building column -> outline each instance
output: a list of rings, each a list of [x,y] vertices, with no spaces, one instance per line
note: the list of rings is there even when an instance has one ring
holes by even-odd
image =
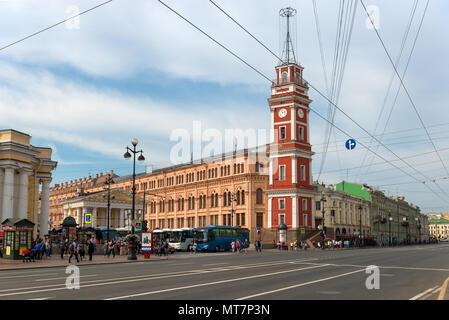
[[[13,218],[13,207],[14,185],[14,169],[11,167],[6,167],[4,170],[3,192],[2,207],[2,223],[6,219]]]
[[[49,199],[50,193],[49,189],[50,183],[51,180],[43,180],[42,183],[41,203],[40,222],[40,238],[43,238],[44,235],[49,233],[48,232],[49,209]]]
[[[27,218],[28,210],[28,178],[30,173],[24,170],[22,170],[19,175],[19,191],[18,212],[18,217],[21,219],[25,219]]]
[[[272,227],[272,198],[268,198],[268,219],[267,223],[268,229],[271,229]]]
[[[97,226],[97,208],[92,208],[92,228],[98,227]]]
[[[120,222],[119,227],[122,228],[124,227],[124,221],[125,217],[124,213],[124,209],[122,209],[124,208],[120,209]]]
[[[292,157],[291,162],[292,160],[292,171],[291,169],[292,175],[292,183],[294,184],[298,183],[297,175],[298,177],[297,170],[297,159],[296,157]]]
[[[82,208],[77,208],[76,216],[76,220],[80,227],[81,225],[82,227],[83,222],[82,215]]]
[[[298,223],[299,219],[298,210],[298,198],[297,196],[293,196],[292,199],[292,228],[293,230],[298,229]]]
[[[34,230],[34,237],[37,237],[37,234],[39,222],[39,198],[39,193],[40,183],[38,178],[36,177],[35,181],[34,198],[34,210],[33,223],[35,223]]]

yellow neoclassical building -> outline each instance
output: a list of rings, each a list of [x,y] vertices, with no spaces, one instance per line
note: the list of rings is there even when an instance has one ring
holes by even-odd
[[[42,236],[48,233],[48,228],[50,183],[52,178],[51,172],[56,168],[57,162],[51,160],[52,152],[51,148],[36,147],[30,144],[31,136],[27,134],[12,129],[0,130],[0,223],[9,218],[14,218],[27,219],[35,223],[34,236],[38,235]],[[41,200],[39,202],[39,193]]]

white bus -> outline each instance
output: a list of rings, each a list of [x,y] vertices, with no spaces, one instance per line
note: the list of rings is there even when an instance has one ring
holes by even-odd
[[[194,239],[193,232],[194,228],[183,228],[179,229],[172,229],[170,233],[170,236],[168,241],[170,246],[174,247],[176,251],[187,251],[189,247],[189,245]]]

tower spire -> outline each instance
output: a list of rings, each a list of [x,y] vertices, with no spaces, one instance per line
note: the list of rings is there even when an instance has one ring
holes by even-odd
[[[282,57],[282,61],[281,61],[283,64],[296,63],[295,53],[294,50],[292,40],[290,34],[290,18],[296,15],[297,10],[290,7],[286,7],[288,8],[284,8],[279,11],[279,15],[282,17],[286,17],[287,19],[286,20],[287,30],[285,43],[283,47]]]

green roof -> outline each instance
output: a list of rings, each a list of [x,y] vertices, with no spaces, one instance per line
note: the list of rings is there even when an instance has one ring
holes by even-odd
[[[341,191],[348,194],[367,200],[371,201],[371,197],[370,194],[366,188],[362,185],[350,183],[344,181],[336,185],[336,189],[337,191]]]
[[[449,224],[449,220],[447,220],[442,218],[440,219],[431,219],[429,222],[429,224]]]

